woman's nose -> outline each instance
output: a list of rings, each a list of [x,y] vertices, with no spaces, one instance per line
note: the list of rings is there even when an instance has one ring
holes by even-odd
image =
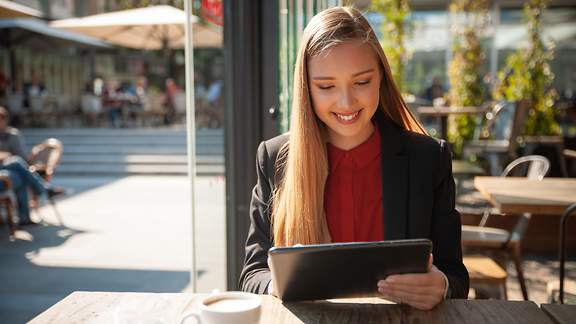
[[[351,107],[352,106],[354,101],[354,97],[352,91],[348,89],[344,89],[341,94],[338,102],[339,104],[339,108],[343,109],[347,109]]]

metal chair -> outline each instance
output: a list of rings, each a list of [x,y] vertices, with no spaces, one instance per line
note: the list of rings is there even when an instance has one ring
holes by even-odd
[[[501,214],[496,208],[490,208],[485,210],[481,221],[478,226],[462,226],[462,243],[464,248],[499,251],[506,253],[507,257],[511,257],[514,262],[522,292],[524,299],[528,301],[528,294],[523,273],[521,255],[521,242],[523,238],[530,221],[531,214],[525,213],[520,216],[512,231],[496,228],[487,227],[485,226],[490,215],[494,213]],[[529,179],[538,180],[542,180],[549,170],[550,164],[546,158],[541,156],[525,156],[515,160],[506,167],[501,176],[505,177],[514,175],[523,174]]]
[[[524,101],[513,102],[507,101],[498,101],[485,115],[485,121],[476,128],[474,134],[474,139],[465,145],[463,148],[464,155],[474,154],[485,157],[490,165],[490,171],[493,176],[501,173],[501,166],[503,161],[512,159],[516,157],[516,150],[518,147],[518,140],[524,125],[528,102]]]
[[[7,171],[0,171],[0,208],[4,209],[6,216],[6,222],[8,226],[9,234],[10,238],[14,238],[16,226],[14,220],[13,214],[14,206],[14,194],[12,190],[12,182],[7,174],[5,172]]]
[[[63,152],[63,146],[60,140],[53,138],[48,138],[41,143],[33,147],[29,159],[30,171],[36,172],[47,182],[51,182],[54,173],[60,162]],[[55,199],[50,196],[49,201],[52,206],[60,224],[63,224],[61,216],[57,209]],[[38,215],[38,202],[35,196],[32,200],[32,206]]]

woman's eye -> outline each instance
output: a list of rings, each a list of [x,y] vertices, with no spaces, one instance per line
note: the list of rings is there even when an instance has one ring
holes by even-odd
[[[361,86],[366,85],[370,83],[370,80],[366,80],[364,81],[360,81],[356,82],[356,84]]]
[[[335,86],[329,85],[322,85],[317,87],[320,89],[323,90],[328,90],[334,87]]]

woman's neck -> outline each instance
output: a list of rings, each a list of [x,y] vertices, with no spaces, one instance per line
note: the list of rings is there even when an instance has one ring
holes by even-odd
[[[369,125],[358,134],[351,136],[343,136],[335,132],[331,131],[328,132],[328,142],[339,149],[347,151],[352,149],[360,145],[368,140],[373,133],[375,129],[374,123],[369,123]]]

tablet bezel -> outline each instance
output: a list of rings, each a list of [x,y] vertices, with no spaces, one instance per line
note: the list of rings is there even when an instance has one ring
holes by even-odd
[[[410,239],[406,240],[397,240],[370,242],[336,243],[311,245],[301,245],[289,247],[273,247],[268,252],[271,271],[275,290],[279,298],[284,301],[291,301],[378,296],[377,281],[391,274],[410,273],[422,273],[428,270],[429,255],[432,251],[432,242],[427,239]],[[371,265],[359,268],[357,264]],[[346,262],[346,259],[356,263]]]

